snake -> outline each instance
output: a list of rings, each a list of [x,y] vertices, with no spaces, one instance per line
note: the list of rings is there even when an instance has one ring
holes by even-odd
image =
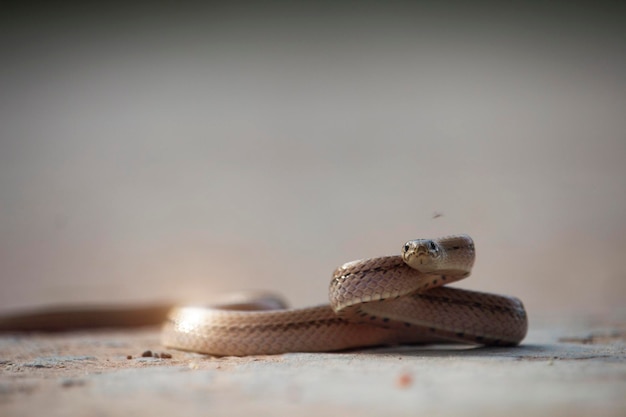
[[[326,352],[388,345],[455,343],[490,346],[516,346],[524,339],[528,327],[527,316],[523,303],[515,297],[444,286],[469,276],[475,260],[475,247],[471,236],[460,234],[429,239],[417,239],[406,242],[402,247],[400,255],[385,256],[354,261],[343,264],[334,271],[329,288],[329,303],[307,308],[287,308],[282,299],[270,293],[258,294],[248,300],[221,304],[210,307],[184,306],[170,309],[162,327],[161,338],[164,345],[171,348],[219,356],[236,356],[278,354],[292,352]]]
[[[267,292],[245,294],[229,301],[208,306],[179,306],[175,303],[162,303],[149,306],[89,306],[46,308],[41,310],[0,316],[0,332],[31,331],[60,331],[81,329],[134,327],[161,324],[161,341],[166,347],[218,356],[237,356],[275,354],[294,352],[325,352],[381,346],[454,343],[484,346],[515,346],[524,339],[528,328],[527,316],[523,303],[515,297],[445,286],[469,276],[475,260],[475,244],[469,235],[460,234],[431,239],[414,239],[403,244],[400,254],[347,262],[334,271],[329,288],[329,303],[307,308],[289,308],[279,295]]]

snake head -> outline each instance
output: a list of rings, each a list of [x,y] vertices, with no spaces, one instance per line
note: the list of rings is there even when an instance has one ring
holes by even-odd
[[[405,263],[413,268],[423,272],[434,272],[438,267],[442,251],[438,244],[431,239],[417,239],[406,242],[402,250],[402,257]]]

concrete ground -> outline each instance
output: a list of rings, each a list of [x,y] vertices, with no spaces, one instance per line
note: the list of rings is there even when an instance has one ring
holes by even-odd
[[[113,330],[48,334],[6,334],[0,336],[0,416],[51,416],[202,415],[273,415],[435,415],[439,416],[542,415],[562,416],[593,415],[626,416],[626,325],[613,323],[601,326],[534,325],[522,346],[516,348],[424,347],[392,347],[342,353],[310,354],[300,353],[266,356],[220,358],[165,349],[160,346],[158,328],[125,331]],[[146,350],[153,352],[151,357],[141,357]]]

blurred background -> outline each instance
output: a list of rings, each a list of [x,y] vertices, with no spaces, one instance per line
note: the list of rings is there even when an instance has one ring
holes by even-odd
[[[353,259],[398,253],[405,240],[466,232],[475,238],[478,256],[473,275],[457,286],[520,296],[532,317],[626,314],[626,30],[623,7],[607,3],[456,4],[440,2],[335,2],[242,2],[163,6],[104,3],[8,4],[0,16],[0,313],[41,306],[80,303],[144,303],[162,300],[205,302],[230,291],[250,288],[280,290],[296,307],[324,302],[334,267]]]

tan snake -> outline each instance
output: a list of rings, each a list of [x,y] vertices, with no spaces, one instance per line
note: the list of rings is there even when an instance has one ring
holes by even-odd
[[[281,302],[270,296],[262,296],[248,303],[225,305],[217,308],[181,307],[172,309],[163,327],[162,344],[173,348],[217,355],[244,355],[331,351],[378,345],[454,342],[489,345],[517,345],[526,336],[527,318],[522,302],[517,298],[441,286],[469,276],[474,262],[475,252],[473,240],[468,235],[456,235],[434,239],[420,239],[408,242],[404,245],[401,256],[380,257],[346,263],[334,272],[329,291],[330,304],[300,309],[285,309]]]
[[[401,256],[389,256],[349,262],[335,270],[329,289],[330,305],[288,310],[280,299],[270,294],[261,294],[252,299],[210,307],[176,307],[170,303],[151,306],[123,307],[104,307],[84,306],[71,309],[66,307],[11,315],[0,316],[0,331],[53,331],[83,328],[136,326],[163,323],[162,344],[173,348],[217,355],[243,355],[330,351],[381,345],[453,342],[488,345],[515,345],[521,342],[527,332],[527,317],[522,303],[517,298],[442,286],[468,276],[474,263],[475,252],[473,240],[464,234],[440,238],[409,241],[404,245]]]

